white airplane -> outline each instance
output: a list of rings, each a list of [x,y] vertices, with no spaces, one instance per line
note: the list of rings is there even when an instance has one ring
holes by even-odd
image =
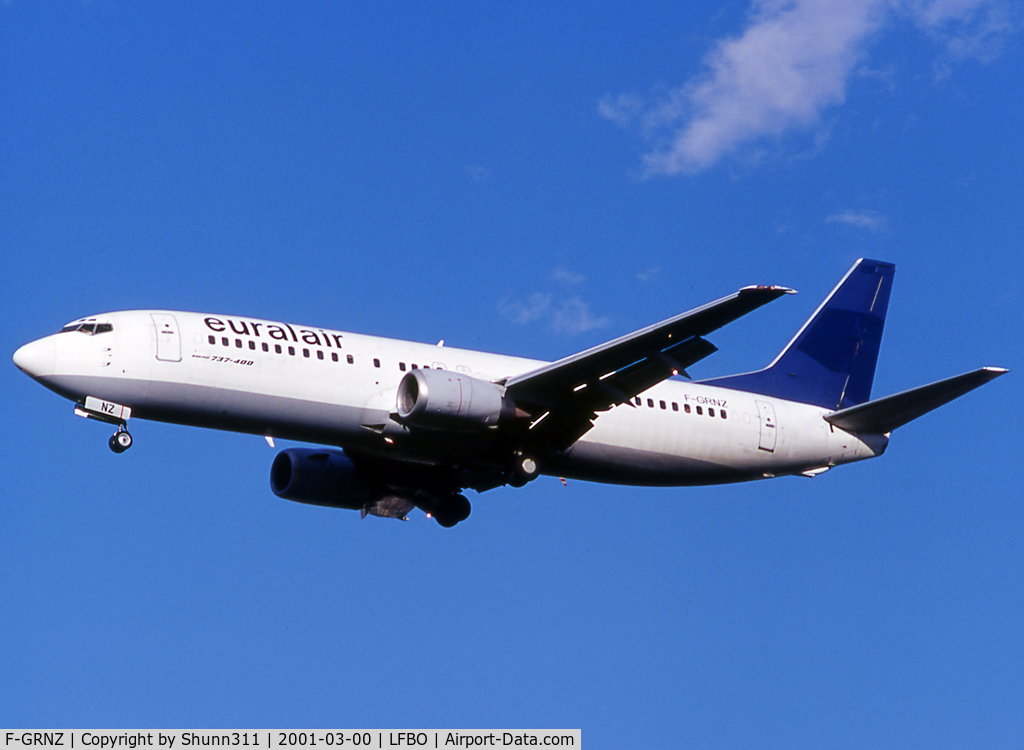
[[[20,347],[12,358],[21,371],[75,404],[75,413],[118,426],[108,445],[118,454],[133,444],[125,425],[131,417],[248,433],[342,448],[288,449],[277,454],[271,469],[271,491],[286,499],[403,519],[417,506],[447,528],[469,517],[470,504],[461,491],[523,485],[540,474],[609,483],[658,486],[716,484],[791,475],[816,476],[837,465],[882,455],[894,429],[1008,371],[987,367],[891,396],[869,400],[895,268],[891,263],[860,259],[767,369],[697,382],[682,381],[688,367],[717,350],[703,336],[792,290],[774,286],[746,287],[729,296],[554,363],[459,349],[228,315],[153,310],[117,312],[75,320],[56,333]]]

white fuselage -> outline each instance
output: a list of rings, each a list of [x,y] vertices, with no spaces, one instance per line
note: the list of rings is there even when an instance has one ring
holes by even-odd
[[[172,311],[127,311],[95,317],[112,328],[102,333],[65,332],[49,336],[24,347],[22,360],[32,360],[33,377],[61,395],[79,402],[90,396],[128,406],[136,417],[344,447],[386,457],[428,462],[472,459],[486,448],[487,435],[410,430],[393,419],[399,382],[413,367],[443,368],[494,382],[543,366],[535,360],[234,316]],[[622,484],[685,485],[739,481],[791,474],[814,475],[832,466],[880,455],[888,440],[883,436],[857,436],[832,426],[822,418],[830,411],[819,407],[670,378],[643,393],[629,405],[621,405],[599,414],[592,428],[566,452],[543,457],[543,474]]]

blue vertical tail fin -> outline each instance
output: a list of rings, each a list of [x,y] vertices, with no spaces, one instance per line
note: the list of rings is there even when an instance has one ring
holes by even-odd
[[[869,401],[895,269],[894,264],[875,260],[861,259],[851,269],[791,341],[769,366],[761,371],[703,381],[707,384],[735,389],[833,409],[842,409]]]

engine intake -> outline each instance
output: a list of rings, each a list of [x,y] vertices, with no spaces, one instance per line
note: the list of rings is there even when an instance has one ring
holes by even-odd
[[[489,382],[459,373],[437,369],[416,369],[403,376],[398,389],[396,410],[400,419],[410,424],[429,429],[467,431],[473,431],[495,427],[499,421],[514,416],[516,412],[514,404],[504,396],[504,388]]]
[[[469,502],[452,488],[438,492],[389,486],[390,480],[380,481],[358,467],[342,452],[335,450],[290,448],[279,453],[272,464],[270,482],[272,491],[279,497],[302,503],[361,511],[364,517],[368,514],[405,520],[408,513],[417,506],[434,515],[442,526],[452,526],[468,517],[470,510]]]
[[[380,494],[369,479],[340,451],[291,448],[279,453],[272,464],[270,482],[272,491],[278,496],[290,500],[309,504],[348,509],[362,509],[376,501]]]

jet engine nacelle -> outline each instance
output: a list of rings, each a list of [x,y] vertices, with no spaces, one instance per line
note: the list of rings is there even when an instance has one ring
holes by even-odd
[[[503,388],[490,382],[459,373],[438,369],[416,369],[403,376],[398,389],[396,409],[400,419],[407,423],[424,428],[466,431],[474,431],[496,426],[499,421],[515,415],[515,408],[511,401],[505,398]]]
[[[289,500],[323,506],[351,509],[362,509],[375,502],[379,494],[368,477],[362,474],[352,462],[341,451],[291,448],[279,453],[272,464],[270,482],[272,491],[278,496]]]
[[[417,506],[432,514],[442,526],[452,526],[469,516],[470,506],[466,498],[451,489],[441,494],[390,487],[362,471],[342,452],[334,450],[290,448],[279,453],[272,464],[270,481],[272,491],[280,497],[297,502],[330,507],[360,510],[365,518],[367,514],[405,520],[408,513]]]

